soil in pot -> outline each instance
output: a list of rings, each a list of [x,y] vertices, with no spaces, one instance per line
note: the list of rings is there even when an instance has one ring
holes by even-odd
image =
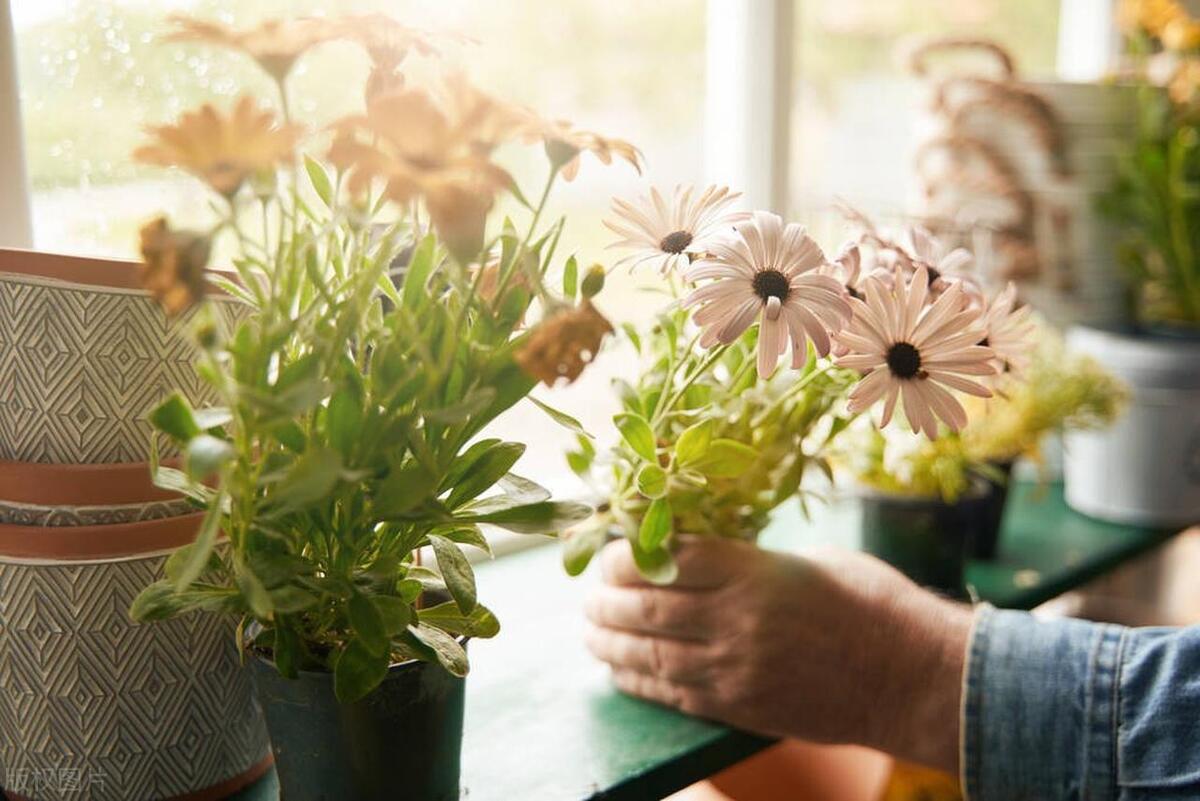
[[[940,499],[871,493],[860,496],[862,549],[886,561],[923,586],[959,598],[966,598],[965,566],[970,544],[984,526],[990,512],[991,495],[981,482],[973,491],[951,504]]]
[[[297,680],[285,679],[270,660],[257,655],[248,660],[271,738],[281,790],[281,801],[390,801],[399,797],[416,801],[455,801],[459,798],[460,762],[466,679],[453,676],[438,664],[414,661],[393,665],[381,685],[360,701],[342,705],[334,694],[333,674],[301,671]]]

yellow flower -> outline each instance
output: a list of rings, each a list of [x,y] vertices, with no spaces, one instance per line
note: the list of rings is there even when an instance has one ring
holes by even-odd
[[[581,152],[590,152],[604,164],[610,164],[614,154],[631,164],[640,176],[642,169],[640,150],[629,142],[619,139],[601,136],[597,133],[575,129],[568,120],[547,120],[529,112],[524,128],[527,141],[541,140],[552,164],[561,168],[563,177],[569,182],[578,174]]]
[[[597,356],[604,337],[613,331],[613,327],[589,300],[584,300],[579,306],[560,312],[541,323],[515,355],[516,362],[525,373],[552,387],[564,378],[569,383],[574,382],[586,366]]]
[[[362,194],[375,179],[383,182],[387,197],[401,206],[423,198],[435,227],[454,257],[465,263],[480,254],[486,220],[497,192],[514,184],[510,175],[490,159],[492,151],[516,131],[521,118],[513,108],[494,99],[459,79],[447,80],[440,100],[420,88],[406,88],[369,98],[366,114],[345,118],[334,125],[334,139],[329,152],[330,162],[349,173],[348,187],[354,194]]]
[[[1191,58],[1182,62],[1175,72],[1168,86],[1168,92],[1172,100],[1180,106],[1191,106],[1200,103],[1200,59]]]
[[[1164,46],[1169,50],[1178,52],[1195,50],[1200,48],[1200,22],[1190,18],[1179,18],[1170,22],[1163,30],[1161,36]]]
[[[1118,25],[1127,32],[1141,31],[1160,38],[1167,27],[1172,23],[1180,19],[1187,20],[1189,16],[1186,10],[1175,0],[1123,0],[1118,9]]]
[[[172,231],[165,217],[158,217],[140,228],[140,248],[143,260],[140,276],[142,284],[160,304],[169,315],[175,315],[203,299],[206,289],[205,270],[210,254],[211,242],[208,236],[188,231]]]
[[[220,23],[202,20],[180,15],[171,15],[170,20],[178,29],[166,37],[166,41],[199,41],[240,50],[253,58],[281,85],[300,56],[315,45],[337,37],[337,31],[325,20],[310,18],[291,20],[266,20],[256,27],[245,30],[236,30]]]
[[[195,111],[184,114],[176,124],[150,128],[154,141],[137,149],[133,157],[140,162],[162,166],[177,166],[199,177],[224,196],[232,197],[247,179],[257,172],[271,170],[277,165],[291,160],[301,127],[293,124],[279,125],[271,112],[259,108],[249,96],[243,96],[227,117],[208,104]]]

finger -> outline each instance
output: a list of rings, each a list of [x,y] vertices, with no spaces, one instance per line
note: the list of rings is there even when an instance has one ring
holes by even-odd
[[[631,670],[681,683],[694,684],[704,683],[710,678],[713,662],[712,652],[705,644],[639,635],[602,627],[588,627],[585,636],[585,643],[594,656],[610,665],[616,670]]]
[[[710,638],[711,628],[706,592],[659,588],[604,585],[594,587],[585,601],[585,612],[589,620],[597,626],[620,629],[642,634],[659,635],[677,639],[705,640]]]
[[[676,588],[695,589],[716,589],[727,583],[748,558],[753,558],[754,549],[742,541],[684,536],[677,539],[678,545],[673,555],[678,568],[678,577],[672,586]],[[604,580],[610,584],[634,586],[650,584],[638,571],[630,543],[621,538],[606,545],[601,553],[601,569]]]
[[[689,686],[657,676],[648,675],[625,669],[613,669],[612,676],[613,684],[621,691],[640,698],[678,709],[688,714],[705,715],[706,706],[703,701],[704,696]]]

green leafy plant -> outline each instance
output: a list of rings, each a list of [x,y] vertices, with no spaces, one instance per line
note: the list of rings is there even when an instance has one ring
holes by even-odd
[[[551,536],[592,512],[583,504],[554,501],[543,487],[513,471],[526,446],[485,435],[495,417],[530,395],[540,376],[573,378],[594,355],[608,326],[590,302],[603,283],[590,275],[579,283],[575,258],[566,260],[561,295],[546,288],[565,219],[544,228],[538,224],[557,176],[597,142],[634,149],[615,140],[584,139],[467,87],[458,77],[436,91],[410,87],[368,100],[368,113],[341,122],[327,162],[305,155],[302,170],[286,169],[280,183],[273,164],[255,164],[233,137],[222,137],[210,148],[227,161],[210,165],[202,148],[176,154],[174,144],[209,129],[186,120],[148,154],[157,164],[173,160],[207,180],[219,196],[220,224],[201,235],[171,231],[159,220],[143,234],[147,281],[171,311],[203,291],[188,276],[203,278],[209,240],[224,233],[238,244],[238,280],[212,272],[206,278],[243,303],[247,311],[233,329],[224,331],[215,315],[201,313],[199,378],[214,388],[222,405],[196,410],[176,393],[151,412],[150,421],[183,452],[179,469],[154,462],[157,484],[185,494],[206,511],[196,540],[168,558],[163,579],[146,588],[132,604],[133,617],[148,622],[199,609],[239,618],[238,636],[292,678],[304,670],[332,672],[339,700],[360,699],[382,681],[390,664],[411,659],[437,662],[458,676],[468,670],[463,638],[496,636],[500,622],[479,600],[467,548],[490,551],[483,525]],[[549,161],[546,184],[523,234],[507,219],[489,239],[484,231],[493,193],[510,190],[523,199],[511,177],[490,159],[490,146],[532,133],[544,140]],[[286,151],[292,129],[266,116],[252,127]],[[205,125],[245,126],[252,113],[239,107],[242,123],[204,109]],[[398,130],[387,124],[402,110],[415,127]],[[260,239],[244,234],[246,218],[262,222]],[[537,402],[556,421],[578,427],[570,417]],[[434,127],[443,138],[417,153]],[[550,358],[537,343],[550,337],[557,346]]]
[[[571,469],[611,489],[601,511],[588,522],[572,529],[564,545],[564,564],[571,575],[581,573],[609,535],[618,532],[629,538],[638,567],[651,579],[668,584],[676,574],[670,548],[675,533],[754,539],[780,504],[798,494],[805,505],[814,494],[800,487],[809,468],[829,474],[825,453],[853,416],[842,409],[848,389],[859,379],[858,374],[812,357],[801,372],[777,372],[770,379],[760,379],[755,370],[757,331],[751,328],[729,347],[708,351],[698,347],[698,336],[688,333],[688,313],[678,309],[664,313],[645,333],[627,327],[625,334],[645,366],[634,383],[616,382],[624,410],[613,419],[620,438],[610,453],[598,454],[590,439],[580,435],[578,449],[566,454]]]

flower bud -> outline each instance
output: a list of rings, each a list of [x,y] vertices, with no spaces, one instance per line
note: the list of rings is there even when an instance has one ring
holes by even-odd
[[[584,276],[581,286],[581,292],[584,298],[590,299],[596,296],[603,288],[605,283],[606,273],[604,267],[599,264],[594,264]]]

